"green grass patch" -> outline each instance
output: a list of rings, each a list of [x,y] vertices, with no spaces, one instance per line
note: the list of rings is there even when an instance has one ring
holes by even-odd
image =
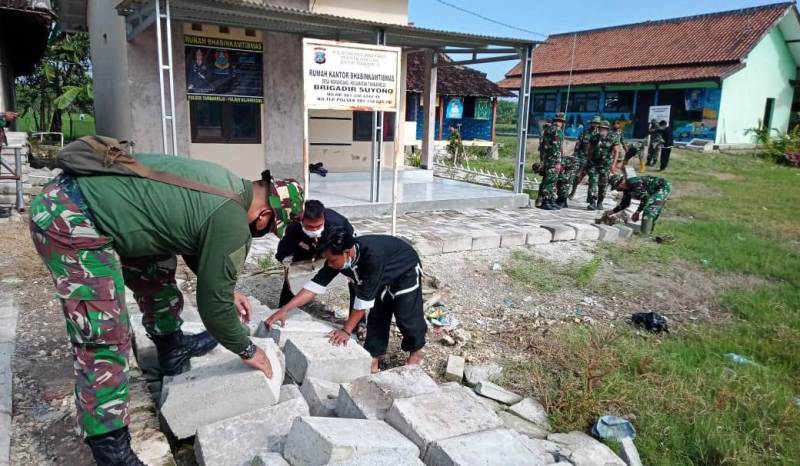
[[[83,136],[96,134],[94,117],[90,115],[85,115],[82,121],[76,113],[71,115],[62,117],[62,131],[64,134],[65,142],[83,137]],[[17,124],[18,131],[33,132],[37,131],[33,114],[29,113],[20,118]],[[72,125],[70,128],[70,119]]]
[[[596,256],[590,261],[583,264],[577,263],[561,264],[549,261],[523,251],[515,251],[505,267],[507,275],[516,280],[538,291],[547,292],[554,292],[567,287],[574,287],[583,288],[589,285],[600,270],[602,258]]]

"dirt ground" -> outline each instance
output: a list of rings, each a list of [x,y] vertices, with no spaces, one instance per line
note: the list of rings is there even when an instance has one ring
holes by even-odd
[[[624,269],[605,258],[594,281],[584,288],[568,288],[553,292],[538,292],[510,278],[505,269],[513,249],[458,253],[425,258],[426,299],[437,298],[447,309],[453,324],[448,330],[430,330],[424,367],[434,377],[441,380],[448,354],[461,354],[470,362],[508,362],[525,356],[519,345],[522,338],[547,338],[553,328],[565,325],[625,326],[632,312],[653,310],[667,315],[674,332],[708,319],[724,318],[709,297],[734,284],[741,284],[741,278],[712,278],[696,267],[681,262],[666,266],[651,263],[644,267]],[[11,458],[12,464],[91,465],[91,453],[78,437],[75,428],[72,362],[60,309],[53,295],[51,281],[35,253],[25,224],[0,225],[0,240],[9,253],[0,256],[0,290],[6,298],[12,295],[20,310],[17,328],[17,345],[14,363],[14,398]],[[588,262],[596,255],[597,243],[550,243],[527,250],[536,256],[559,264]],[[240,278],[239,289],[276,308],[282,279],[256,274]],[[318,317],[337,323],[331,309],[347,306],[347,288],[332,291],[307,309]],[[399,334],[395,331],[388,360],[390,366],[401,365],[405,358],[399,348]],[[181,269],[178,275],[189,300],[193,301],[194,280],[188,269]],[[244,275],[257,272],[257,267],[250,265]]]

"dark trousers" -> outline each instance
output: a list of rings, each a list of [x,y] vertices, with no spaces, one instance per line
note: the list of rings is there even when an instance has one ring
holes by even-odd
[[[660,168],[661,170],[665,170],[667,168],[669,161],[671,153],[672,148],[664,148],[661,153]]]
[[[394,316],[396,324],[402,335],[401,347],[403,351],[414,352],[423,348],[426,340],[427,326],[423,310],[423,298],[419,275],[417,270],[412,270],[395,283],[388,291],[384,292],[376,298],[374,308],[368,313],[367,322],[367,335],[364,347],[373,357],[379,357],[385,355],[388,347],[392,317]],[[402,292],[416,286],[413,290]]]

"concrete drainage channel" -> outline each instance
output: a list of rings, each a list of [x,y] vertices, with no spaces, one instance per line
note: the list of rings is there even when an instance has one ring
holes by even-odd
[[[352,466],[461,465],[623,465],[627,464],[607,447],[582,432],[552,433],[545,410],[538,401],[509,392],[491,381],[503,371],[499,366],[467,366],[455,355],[448,363],[446,379],[454,381],[439,385],[419,367],[400,367],[370,375],[371,356],[355,342],[343,347],[331,347],[325,334],[333,327],[300,311],[291,314],[284,328],[267,331],[260,322],[272,311],[251,298],[255,310],[250,331],[255,342],[267,352],[275,372],[272,380],[242,365],[236,356],[219,347],[204,357],[192,359],[191,370],[178,376],[164,378],[163,384],[153,379],[146,388],[140,370],[134,367],[131,410],[135,449],[148,464],[198,464],[207,466],[228,465],[348,465]],[[136,365],[147,373],[157,366],[155,350],[141,327],[139,316],[134,315]],[[166,438],[153,427],[152,404],[146,393],[147,389],[157,402],[163,429],[171,437],[176,458],[171,457]],[[186,332],[201,330],[199,322],[186,321]],[[188,445],[193,445],[193,458],[187,457]]]

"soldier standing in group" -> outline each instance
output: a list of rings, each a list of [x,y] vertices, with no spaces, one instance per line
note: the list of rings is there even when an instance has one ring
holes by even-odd
[[[612,188],[623,193],[623,197],[619,204],[611,212],[616,213],[624,210],[630,206],[632,198],[640,201],[639,207],[632,217],[633,222],[639,221],[641,214],[644,214],[641,222],[640,235],[649,236],[652,232],[654,226],[662,211],[671,191],[671,183],[664,178],[652,176],[642,176],[626,179],[620,175],[613,175],[609,181]]]
[[[613,122],[613,126],[609,134],[613,143],[614,160],[619,161],[624,160],[628,147],[624,139],[624,130],[622,127],[622,120],[618,118]],[[612,167],[615,172],[617,167]]]
[[[545,134],[552,125],[552,120],[547,118],[541,128],[539,136],[539,144],[538,148],[539,156],[539,161],[542,162],[544,161],[543,150],[544,142],[544,138]]]
[[[661,131],[656,121],[652,119],[648,131],[650,139],[650,145],[648,149],[647,166],[655,166],[659,160],[664,141]]]
[[[574,154],[576,159],[576,165],[573,170],[570,182],[570,189],[568,197],[570,199],[574,198],[577,188],[580,184],[586,175],[589,145],[590,139],[597,131],[597,127],[603,119],[599,115],[595,115],[591,120],[589,128],[583,132],[576,142]]]
[[[598,127],[597,133],[592,136],[590,141],[588,167],[589,185],[589,191],[587,199],[588,204],[587,209],[592,210],[602,209],[603,202],[606,192],[608,181],[610,171],[615,171],[616,159],[616,153],[613,149],[615,140],[609,133],[609,121],[603,120]]]
[[[564,113],[557,113],[553,119],[553,123],[545,130],[542,137],[541,154],[543,158],[544,170],[544,174],[539,189],[541,194],[542,202],[540,208],[544,210],[559,210],[558,206],[555,202],[555,192],[559,174],[561,170],[561,161],[563,150],[564,135],[562,129],[565,120]]]

